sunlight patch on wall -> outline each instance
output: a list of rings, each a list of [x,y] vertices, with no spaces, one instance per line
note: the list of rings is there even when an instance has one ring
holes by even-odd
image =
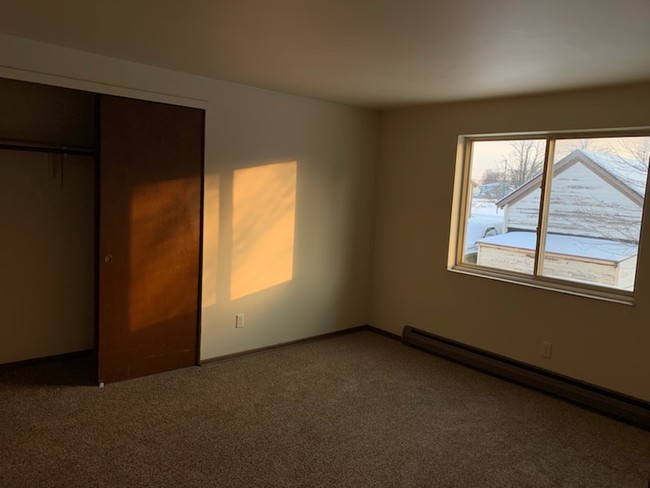
[[[293,276],[293,263],[297,162],[292,161],[236,170],[233,179],[232,262],[230,297],[234,300],[291,280]]]
[[[218,267],[217,262],[219,243],[220,205],[219,206],[220,192],[220,182],[218,174],[206,174],[204,178],[204,213],[203,236],[203,253],[204,259],[209,260],[209,266],[204,266],[203,270],[202,301],[202,306],[207,307],[215,305],[217,301],[217,271]]]

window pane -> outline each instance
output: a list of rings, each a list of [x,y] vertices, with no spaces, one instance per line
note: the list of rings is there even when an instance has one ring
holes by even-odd
[[[556,142],[543,267],[542,275],[627,290],[632,290],[634,286],[639,237],[648,169],[648,159],[650,152],[650,137],[625,137],[560,140]]]
[[[536,242],[536,232],[539,216],[541,177],[540,173],[543,165],[545,144],[543,140],[514,140],[510,141],[478,141],[473,143],[470,173],[470,198],[466,223],[465,246],[463,262],[504,270],[533,274]]]

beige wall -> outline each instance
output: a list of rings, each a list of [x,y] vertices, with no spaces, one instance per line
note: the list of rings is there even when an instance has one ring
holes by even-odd
[[[203,328],[202,333],[202,356],[206,358],[293,340],[368,323],[369,297],[370,233],[378,116],[370,112],[233,85],[215,84],[211,94],[212,102],[207,114],[206,156],[207,176],[205,247]],[[235,173],[244,169],[263,168],[270,164],[296,162],[295,192],[280,198],[283,189],[262,174],[263,185],[250,194],[242,187],[244,203],[293,214],[295,226],[290,251],[264,257],[263,248],[278,248],[275,238],[265,226],[282,215],[262,213],[260,219],[242,217],[244,222],[233,221],[233,181]],[[263,283],[252,285],[252,291],[267,282],[282,281],[257,293],[232,288],[240,278],[241,260],[254,268],[246,278],[255,281],[258,274]],[[276,260],[285,259],[292,250],[293,269],[272,270]],[[235,329],[234,323],[236,313],[245,313],[245,328]],[[247,234],[233,247],[233,237],[242,235],[237,225],[248,226]],[[286,271],[291,271],[291,280],[284,281]],[[279,196],[266,199],[267,192]]]
[[[0,307],[0,363],[9,362],[89,349],[93,346],[93,248],[94,230],[93,223],[94,159],[89,157],[55,155],[33,152],[0,150],[0,166],[2,173],[0,180],[0,204],[3,232],[0,242],[0,259],[2,263]]]
[[[206,109],[205,160],[206,188],[201,355],[204,359],[321,334],[368,323],[369,299],[370,239],[378,118],[374,112],[266,91],[0,35],[0,76],[85,90],[197,107]],[[235,330],[235,313],[245,313],[245,327]],[[233,193],[238,194],[238,223],[233,220]],[[243,290],[233,290],[232,274],[237,274],[237,284],[252,283]],[[249,182],[233,192],[234,181]]]
[[[392,110],[382,113],[376,208],[376,227],[371,324],[399,334],[404,325],[410,325],[499,354],[650,401],[650,259],[644,259],[650,245],[650,225],[644,226],[635,306],[629,306],[551,292],[446,271],[457,143],[460,134],[650,126],[650,83],[617,88],[495,100],[446,104]],[[553,357],[549,360],[541,357],[541,341],[553,343]]]

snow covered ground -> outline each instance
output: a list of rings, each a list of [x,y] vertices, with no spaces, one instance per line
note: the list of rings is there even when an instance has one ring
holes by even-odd
[[[478,252],[477,241],[489,235],[497,235],[502,233],[503,221],[503,210],[496,207],[494,201],[485,199],[473,198],[472,203],[471,214],[467,222],[465,240],[465,250],[466,254]]]

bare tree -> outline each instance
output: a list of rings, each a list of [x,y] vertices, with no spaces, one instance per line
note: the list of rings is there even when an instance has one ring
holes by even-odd
[[[558,141],[556,145],[556,151],[554,156],[556,162],[560,160],[575,150],[590,151],[588,152],[610,154],[610,144],[604,144],[599,139],[593,138],[584,138],[582,139],[571,139]]]
[[[577,149],[588,151],[615,159],[630,165],[639,170],[647,170],[649,165],[650,153],[650,137],[625,137],[621,138],[608,138],[602,139],[594,138],[570,140],[563,146],[562,157]]]
[[[506,178],[506,176],[503,169],[487,169],[483,174],[482,180],[483,184],[488,183],[503,182]]]
[[[638,169],[643,170],[647,170],[650,163],[650,137],[641,137],[639,138],[621,138],[617,140],[617,143],[619,150],[615,153],[620,154],[619,157],[629,163],[633,164]]]
[[[506,165],[505,170],[507,181],[515,187],[519,187],[541,172],[544,158],[544,152],[545,148],[544,141],[538,140],[517,140],[510,143],[511,149],[508,157],[505,162]]]

